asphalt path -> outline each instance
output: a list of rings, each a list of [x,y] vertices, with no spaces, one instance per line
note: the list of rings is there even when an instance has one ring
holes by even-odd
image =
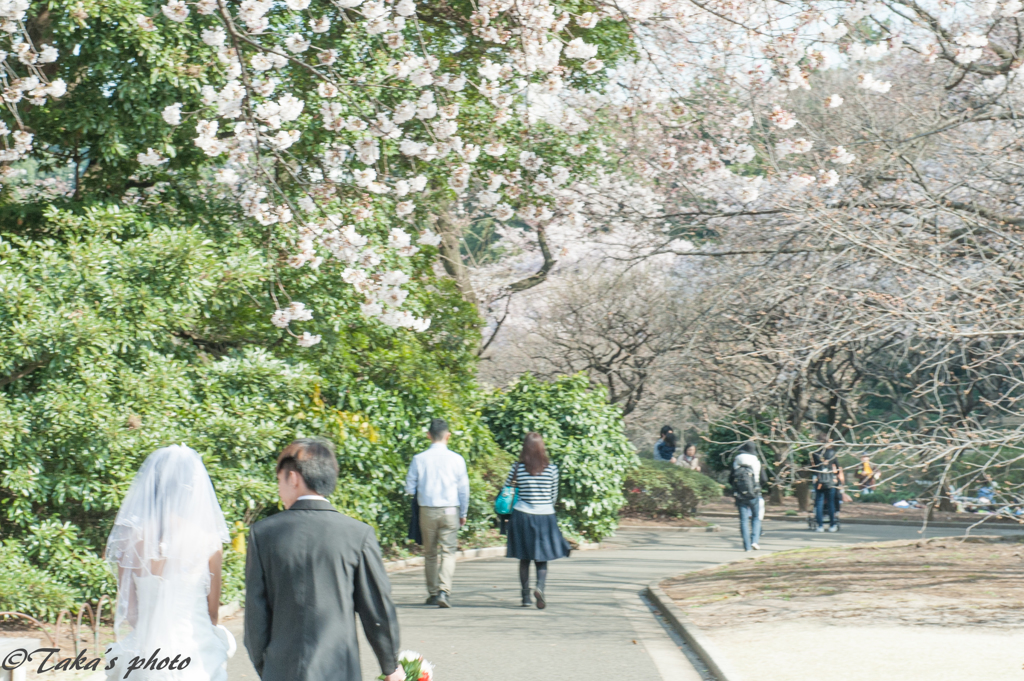
[[[392,574],[393,595],[401,622],[403,648],[418,651],[434,664],[438,681],[476,681],[482,678],[552,681],[602,679],[669,681],[698,681],[707,677],[698,672],[678,638],[662,624],[640,595],[645,585],[656,579],[731,561],[745,557],[736,523],[723,522],[721,532],[689,531],[674,529],[621,529],[598,550],[578,552],[566,559],[550,563],[546,595],[549,606],[544,610],[520,607],[517,561],[499,558],[460,563],[456,571],[451,610],[422,605],[426,595],[422,568]],[[919,528],[846,524],[840,533],[815,534],[801,523],[768,521],[761,545],[763,552],[813,546],[920,538]],[[224,621],[240,643],[237,654],[229,661],[228,676],[231,681],[257,681],[242,644],[243,616]],[[373,680],[381,673],[369,646],[361,638],[363,681]],[[930,529],[925,537],[961,535],[961,529]]]

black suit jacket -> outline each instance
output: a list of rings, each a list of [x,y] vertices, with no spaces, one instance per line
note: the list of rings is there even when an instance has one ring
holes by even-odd
[[[420,510],[416,494],[413,494],[411,498],[411,509],[409,527],[407,538],[413,541],[418,545],[423,545],[422,533],[419,522]]]
[[[245,644],[255,669],[263,681],[358,681],[361,677],[355,615],[359,615],[366,636],[385,675],[396,670],[399,647],[399,626],[390,593],[390,586],[373,528],[337,512],[328,501],[300,499],[291,508],[254,524],[250,530],[246,565]]]

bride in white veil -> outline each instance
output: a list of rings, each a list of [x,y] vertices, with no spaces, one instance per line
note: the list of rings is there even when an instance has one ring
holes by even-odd
[[[227,660],[237,645],[228,630],[216,624],[221,585],[221,546],[229,540],[228,530],[207,471],[196,451],[184,446],[171,446],[154,451],[145,461],[135,477],[119,511],[107,543],[106,556],[118,573],[118,590],[115,618],[116,641],[107,653],[108,679],[124,679],[126,671],[134,681],[225,681]]]

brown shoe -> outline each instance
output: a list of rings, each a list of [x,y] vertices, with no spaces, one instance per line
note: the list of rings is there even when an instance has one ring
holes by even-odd
[[[538,609],[545,609],[546,603],[543,592],[537,588],[534,592],[534,596],[536,600],[536,604]]]

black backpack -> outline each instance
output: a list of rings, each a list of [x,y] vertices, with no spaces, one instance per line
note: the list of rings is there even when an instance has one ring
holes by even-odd
[[[823,489],[830,489],[837,486],[837,477],[834,469],[835,457],[827,454],[820,455],[819,463],[815,472],[817,476],[817,480]]]
[[[759,487],[752,467],[742,465],[734,467],[730,475],[730,483],[732,487],[734,496],[738,501],[751,501],[759,496]]]

